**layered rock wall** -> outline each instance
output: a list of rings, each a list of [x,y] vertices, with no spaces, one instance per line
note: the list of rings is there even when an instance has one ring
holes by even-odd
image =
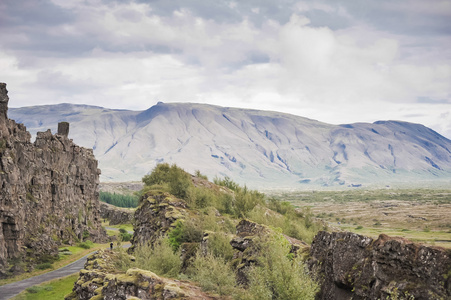
[[[8,97],[5,83],[0,83],[0,245],[0,277],[13,273],[29,270],[37,263],[43,262],[57,256],[58,246],[61,242],[70,243],[88,238],[95,241],[104,238],[104,231],[101,227],[100,222],[98,185],[100,172],[92,150],[77,146],[68,137],[68,124],[62,124],[60,134],[53,135],[50,130],[38,133],[34,143],[30,142],[31,135],[23,125],[7,118]]]
[[[109,225],[128,224],[132,223],[135,210],[133,209],[121,208],[107,203],[101,202],[100,206],[101,218],[104,219],[108,219],[109,221]]]
[[[428,247],[410,242],[402,238],[395,238],[382,235],[376,240],[349,232],[320,232],[315,238],[311,246],[309,265],[311,269],[315,271],[321,281],[321,292],[318,299],[423,299],[451,299],[451,250],[440,248]]]

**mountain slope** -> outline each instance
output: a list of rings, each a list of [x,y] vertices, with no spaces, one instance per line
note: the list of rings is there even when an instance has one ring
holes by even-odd
[[[178,103],[160,103],[144,111],[113,110],[92,106],[66,104],[9,109],[9,117],[25,124],[30,132],[42,131],[52,127],[60,121],[71,122],[70,136],[78,144],[93,148],[100,165],[103,181],[121,181],[138,180],[159,162],[176,163],[190,172],[199,170],[211,178],[215,176],[228,176],[254,187],[299,187],[303,185],[353,185],[373,183],[388,184],[395,182],[405,182],[431,180],[444,180],[449,182],[451,178],[451,141],[423,125],[394,121],[380,121],[372,124],[362,123],[343,125],[331,125],[301,117],[275,112],[228,108],[200,104]]]

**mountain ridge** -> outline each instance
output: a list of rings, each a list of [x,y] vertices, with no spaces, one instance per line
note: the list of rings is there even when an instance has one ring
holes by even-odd
[[[17,121],[24,123],[32,134],[45,130],[62,121],[71,122],[71,137],[80,145],[93,148],[102,170],[102,181],[125,181],[138,180],[160,162],[176,163],[190,172],[198,170],[210,177],[219,176],[228,176],[251,186],[297,188],[308,186],[344,186],[377,183],[383,185],[395,182],[451,180],[451,141],[424,125],[394,120],[334,125],[286,113],[191,103],[159,103],[143,111],[119,110],[95,106],[66,104],[17,108],[10,108],[9,115]]]

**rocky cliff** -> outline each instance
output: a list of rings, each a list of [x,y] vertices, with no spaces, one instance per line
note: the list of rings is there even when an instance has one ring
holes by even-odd
[[[134,209],[124,208],[117,207],[113,205],[107,203],[101,202],[100,205],[100,209],[101,217],[102,219],[106,219],[109,221],[109,225],[128,224],[133,222],[133,216],[135,211]]]
[[[311,246],[309,265],[312,270],[316,271],[322,286],[318,299],[423,299],[451,299],[451,250],[447,249],[428,247],[410,242],[402,238],[389,237],[381,234],[377,240],[349,232],[320,232],[315,238]]]
[[[6,84],[0,82],[0,253],[0,277],[32,269],[34,265],[57,257],[59,244],[63,242],[69,244],[88,238],[95,241],[103,238],[104,232],[100,225],[99,200],[98,188],[100,171],[97,167],[97,162],[91,149],[87,149],[77,146],[68,137],[69,123],[61,123],[58,128],[58,133],[54,135],[49,131],[38,133],[35,143],[30,142],[31,136],[25,126],[7,118],[8,98]]]

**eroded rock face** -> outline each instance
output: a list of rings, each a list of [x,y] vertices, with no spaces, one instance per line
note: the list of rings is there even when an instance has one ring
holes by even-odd
[[[102,250],[88,257],[84,268],[80,271],[78,281],[74,284],[73,292],[65,297],[65,300],[81,300],[96,299],[115,300],[138,299],[144,300],[169,299],[218,299],[202,292],[200,288],[184,281],[173,280],[161,277],[151,272],[135,268],[131,268],[125,272],[119,272],[112,267],[115,253],[107,250]]]
[[[451,299],[451,251],[442,248],[428,247],[410,242],[402,238],[395,238],[382,235],[376,240],[349,232],[319,232],[312,243],[309,263],[310,269],[318,272],[322,284],[319,299],[385,299],[389,297],[405,297],[412,296],[416,299]]]
[[[100,171],[97,167],[97,162],[91,149],[87,149],[77,146],[65,135],[52,135],[50,130],[38,133],[35,143],[30,142],[30,134],[23,125],[7,118],[7,108],[8,98],[5,84],[0,84],[0,245],[0,277],[30,269],[36,264],[57,256],[60,242],[72,243],[87,237],[95,241],[100,240],[106,235],[100,225],[98,184]]]
[[[131,241],[132,245],[131,249],[134,249],[135,246],[139,244],[149,243],[153,244],[159,237],[166,234],[170,229],[174,228],[177,220],[184,219],[187,213],[186,209],[186,205],[184,201],[176,198],[168,193],[151,193],[144,195],[140,205],[137,209],[134,216],[134,234]]]
[[[117,207],[113,205],[107,203],[101,202],[100,205],[101,218],[104,219],[108,219],[109,221],[109,225],[128,224],[132,223],[133,221],[133,216],[136,210],[130,209]]]
[[[251,221],[243,218],[236,227],[236,234],[237,236],[230,241],[231,246],[236,250],[233,257],[233,265],[235,266],[237,274],[237,283],[244,286],[248,285],[247,272],[250,266],[257,264],[257,259],[260,254],[260,248],[254,243],[260,239],[276,234],[269,227]],[[287,240],[291,246],[290,252],[297,256],[299,249],[307,247],[307,244],[299,240],[283,235]]]

